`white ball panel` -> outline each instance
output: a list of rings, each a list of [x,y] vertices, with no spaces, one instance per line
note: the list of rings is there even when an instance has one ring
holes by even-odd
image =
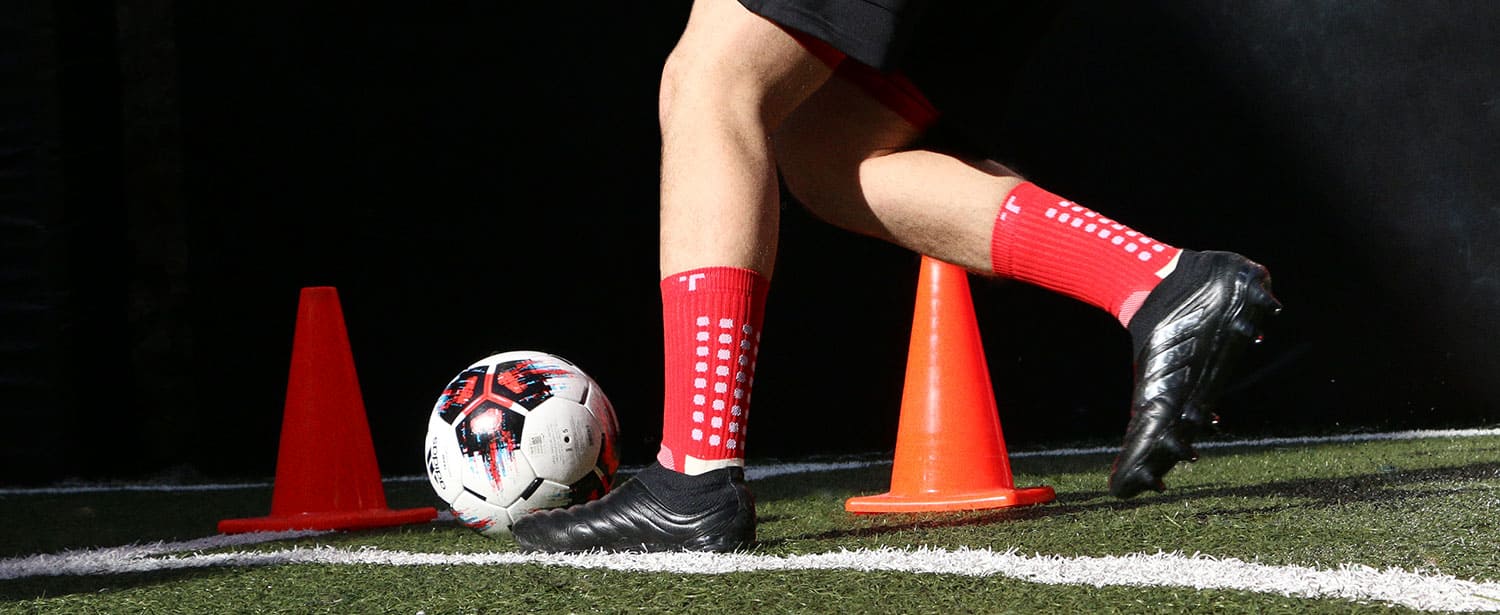
[[[485,535],[495,537],[509,535],[512,522],[510,515],[502,507],[496,506],[467,492],[462,492],[452,505],[452,510],[460,523]]]
[[[521,441],[521,451],[532,466],[537,476],[569,485],[590,471],[602,445],[603,434],[593,414],[585,407],[566,399],[552,398],[542,403],[527,418]]]
[[[499,506],[505,506],[518,499],[536,477],[533,469],[519,449],[515,451],[507,451],[502,449],[494,461],[493,470],[484,455],[472,455],[465,459],[464,485],[469,489],[484,496],[489,501]]]
[[[607,453],[601,461],[601,470],[612,477],[619,465],[618,452],[615,445],[618,441],[619,426],[616,414],[611,403],[602,389],[595,384],[592,392],[587,401],[587,406],[598,422],[603,431],[603,439]]]
[[[544,480],[530,497],[512,504],[507,509],[513,519],[530,512],[537,510],[565,507],[571,503],[571,489],[566,485]]]
[[[469,366],[470,369],[478,367],[492,367],[500,363],[530,359],[535,360],[545,360],[553,356],[546,353],[535,351],[521,350],[523,351],[510,351],[494,354],[479,360]]]
[[[591,413],[597,417],[602,427],[611,438],[618,434],[619,426],[612,404],[600,386],[593,382],[591,393],[586,404]]]
[[[462,491],[464,478],[460,470],[463,466],[463,457],[453,433],[453,427],[443,421],[434,413],[430,417],[426,438],[426,468],[430,484],[438,496],[446,503],[452,504]]]

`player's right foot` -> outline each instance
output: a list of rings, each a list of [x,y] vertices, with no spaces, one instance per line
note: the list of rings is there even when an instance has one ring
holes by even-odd
[[[1156,288],[1129,325],[1136,340],[1136,379],[1132,413],[1121,452],[1116,460],[1109,479],[1110,494],[1127,499],[1147,490],[1164,491],[1162,477],[1180,461],[1197,460],[1192,441],[1217,420],[1212,411],[1228,379],[1229,370],[1248,344],[1259,339],[1262,318],[1280,311],[1280,305],[1271,293],[1271,279],[1265,268],[1241,255],[1225,252],[1183,252],[1175,271]]]
[[[552,552],[608,551],[615,552],[697,551],[724,552],[748,549],[755,541],[755,511],[753,498],[745,483],[742,467],[729,467],[694,476],[683,475],[653,464],[598,500],[565,509],[539,511],[522,516],[512,527],[512,533],[521,547],[530,550]]]

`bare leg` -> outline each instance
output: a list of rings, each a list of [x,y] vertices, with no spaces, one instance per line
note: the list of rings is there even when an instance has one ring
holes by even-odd
[[[919,129],[853,84],[838,78],[829,81],[786,121],[775,136],[776,154],[789,187],[816,215],[844,229],[889,241],[915,251],[983,273],[990,273],[991,229],[1003,198],[1023,180],[1005,168],[990,161],[969,161],[934,151],[906,149],[920,136]]]
[[[832,72],[781,29],[744,9],[736,0],[700,0],[695,3],[685,32],[666,63],[661,86],[660,119],[662,138],[661,217],[661,276],[706,266],[730,266],[754,270],[769,279],[774,265],[778,233],[777,183],[769,136],[795,108],[827,79]]]
[[[851,83],[835,78],[803,105],[776,135],[776,148],[787,183],[802,202],[821,217],[848,230],[878,237],[981,273],[1003,272],[1109,309],[1130,329],[1135,348],[1136,382],[1124,445],[1109,478],[1110,492],[1121,499],[1165,487],[1162,477],[1180,461],[1197,459],[1190,443],[1214,421],[1213,409],[1234,362],[1259,333],[1261,320],[1279,311],[1265,268],[1235,253],[1178,251],[1034,186],[1025,186],[1027,206],[1005,201],[1016,198],[1023,180],[994,163],[972,163],[936,152],[909,149],[918,130]],[[1169,257],[1167,265],[1146,276],[1138,269],[1121,276],[1123,265],[1146,265],[1152,270]],[[1100,288],[1106,294],[1122,290],[1131,293],[1123,302],[1098,301]],[[1027,244],[1018,256],[1015,243],[1024,225]],[[1003,204],[1009,221],[1000,233]],[[1013,266],[1024,258],[1025,268]]]
[[[657,462],[600,499],[578,507],[529,515],[518,520],[512,530],[522,547],[553,551],[604,550],[678,550],[723,551],[744,548],[755,542],[755,508],[743,476],[744,438],[765,296],[776,257],[779,191],[770,135],[801,102],[827,80],[832,71],[785,32],[743,8],[736,0],[697,0],[686,29],[663,70],[660,104],[662,146],[660,273],[662,277],[665,380],[663,439]]]

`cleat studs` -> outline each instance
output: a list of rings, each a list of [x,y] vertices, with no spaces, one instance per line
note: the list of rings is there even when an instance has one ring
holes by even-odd
[[[1180,449],[1177,452],[1179,461],[1185,461],[1190,463],[1195,462],[1199,459],[1199,455],[1196,450],[1189,445],[1182,444]]]
[[[1279,313],[1282,307],[1281,303],[1277,300],[1265,284],[1252,285],[1248,290],[1248,301],[1264,309],[1269,309],[1274,313]]]
[[[1189,444],[1178,438],[1173,437],[1162,441],[1164,451],[1172,460],[1173,464],[1180,461],[1196,461],[1198,457],[1197,453]]]

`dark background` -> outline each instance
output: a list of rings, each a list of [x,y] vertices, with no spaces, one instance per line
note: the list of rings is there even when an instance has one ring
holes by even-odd
[[[520,9],[493,2],[386,8],[334,3],[17,0],[0,7],[0,482],[35,483],[70,478],[268,476],[273,472],[299,287],[338,286],[379,458],[385,473],[420,473],[421,435],[432,401],[458,369],[495,350],[540,349],[570,357],[604,385],[621,415],[626,462],[653,455],[660,431],[660,333],[656,262],[656,87],[661,64],[685,22],[687,1],[587,3]],[[1014,165],[1039,183],[1178,246],[1243,251],[1269,266],[1287,311],[1237,377],[1222,410],[1228,435],[1278,435],[1494,424],[1500,392],[1500,166],[1500,5],[1487,2],[1222,1],[1016,4],[1017,15],[980,2],[944,9],[993,27],[985,37],[941,38],[917,68],[976,77],[978,92],[930,91],[950,115],[938,134]],[[912,254],[822,225],[789,202],[757,382],[752,459],[888,449],[893,445],[917,260]],[[974,279],[974,295],[1010,447],[1115,441],[1126,421],[1130,376],[1127,336],[1107,314],[1019,284]]]

